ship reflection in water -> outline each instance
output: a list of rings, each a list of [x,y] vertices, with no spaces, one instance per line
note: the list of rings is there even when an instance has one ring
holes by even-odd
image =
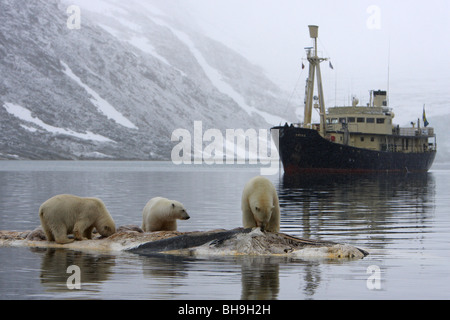
[[[285,175],[280,183],[279,190],[280,206],[283,213],[282,222],[285,231],[302,237],[332,240],[367,246],[374,248],[386,248],[393,240],[414,238],[427,231],[428,220],[432,218],[435,206],[435,181],[432,173],[416,173],[412,174],[383,174],[343,175],[312,174],[298,175],[293,176]]]

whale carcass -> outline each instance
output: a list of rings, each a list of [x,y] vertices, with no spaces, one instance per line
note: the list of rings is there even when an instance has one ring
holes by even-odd
[[[30,231],[17,232],[11,231],[0,231],[0,246],[44,247],[61,248],[102,252],[127,252],[142,255],[168,254],[177,255],[204,256],[271,255],[305,258],[344,259],[363,259],[369,252],[347,244],[298,238],[282,233],[263,232],[258,228],[250,229],[238,228],[230,230],[221,230],[187,232],[171,231],[149,232],[144,233],[138,226],[125,226],[118,228],[118,232],[107,238],[98,237],[91,240],[84,240],[62,245],[47,241],[40,228]]]

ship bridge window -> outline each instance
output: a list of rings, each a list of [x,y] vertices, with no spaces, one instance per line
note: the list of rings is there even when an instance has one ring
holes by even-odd
[[[339,118],[339,123],[346,123],[346,118]]]
[[[384,124],[385,123],[385,119],[383,118],[377,118],[377,124]]]
[[[348,119],[348,123],[354,123],[355,121],[355,117],[348,117],[347,121]]]
[[[364,123],[365,122],[365,118],[358,117],[357,120],[358,123]]]
[[[373,118],[367,118],[366,121],[368,123],[375,123],[375,119]]]
[[[331,124],[338,124],[339,123],[337,118],[331,118]]]

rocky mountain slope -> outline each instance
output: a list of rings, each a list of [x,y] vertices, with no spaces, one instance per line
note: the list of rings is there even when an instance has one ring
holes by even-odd
[[[193,28],[185,25],[156,8],[126,1],[105,2],[98,10],[88,11],[82,8],[79,28],[73,28],[69,3],[53,0],[1,0],[0,5],[0,151],[0,159],[168,159],[175,144],[171,139],[172,132],[180,127],[193,133],[193,121],[201,121],[204,129],[213,128],[223,131],[227,129],[267,129],[288,119],[294,119],[293,109],[286,114],[285,94],[265,76],[263,71],[219,42],[204,36]]]

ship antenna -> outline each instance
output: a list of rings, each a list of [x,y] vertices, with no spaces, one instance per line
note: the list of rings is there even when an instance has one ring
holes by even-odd
[[[334,101],[335,105],[336,107],[337,105],[337,71],[335,71],[335,100],[334,98],[335,102]]]
[[[387,85],[387,105],[389,108],[390,104],[389,102],[390,94],[390,39],[389,37],[388,50],[388,68]]]

